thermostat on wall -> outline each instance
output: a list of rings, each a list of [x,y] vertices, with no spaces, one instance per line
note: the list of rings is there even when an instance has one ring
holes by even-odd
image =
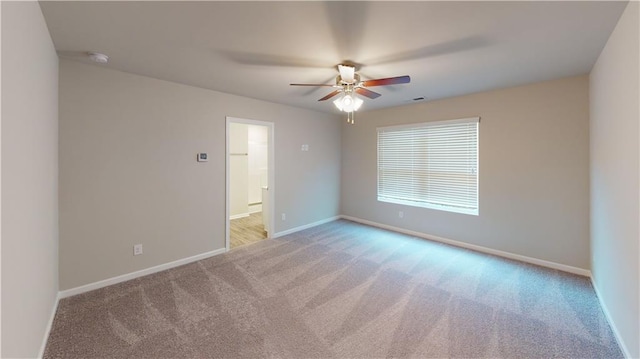
[[[207,162],[208,160],[208,158],[207,153],[198,153],[197,156],[197,161],[200,162]]]

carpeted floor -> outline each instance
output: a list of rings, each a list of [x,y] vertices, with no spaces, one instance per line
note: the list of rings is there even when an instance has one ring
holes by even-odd
[[[44,358],[247,358],[274,357],[291,358],[460,357],[552,358],[618,358],[622,356],[587,278],[499,258],[340,220],[280,238],[258,242],[206,260],[62,300],[59,305]]]
[[[230,245],[231,249],[244,245],[251,244],[267,238],[267,233],[264,229],[262,218],[262,212],[251,213],[248,217],[246,217],[230,220]]]

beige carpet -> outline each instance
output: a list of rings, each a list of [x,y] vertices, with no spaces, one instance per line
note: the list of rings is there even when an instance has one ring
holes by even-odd
[[[206,260],[77,296],[61,300],[44,358],[323,358],[442,357],[571,358],[618,358],[622,356],[587,278],[494,257],[340,220],[277,239],[261,241]]]
[[[267,233],[264,229],[262,218],[262,212],[251,213],[248,217],[246,217],[230,220],[230,246],[232,249],[240,246],[254,243],[267,238]]]

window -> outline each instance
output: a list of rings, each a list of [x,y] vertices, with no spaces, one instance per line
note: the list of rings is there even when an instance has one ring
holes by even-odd
[[[378,128],[378,201],[388,202],[467,214],[478,215],[478,132],[479,118],[464,119]]]

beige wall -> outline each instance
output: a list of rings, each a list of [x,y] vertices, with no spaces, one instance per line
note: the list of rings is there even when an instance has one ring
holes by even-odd
[[[2,354],[2,358],[35,357],[39,355],[49,321],[53,313],[58,289],[58,59],[39,6],[37,2],[10,2],[2,1],[2,11],[2,185]]]
[[[359,113],[354,126],[344,124],[342,148],[342,214],[440,237],[585,269],[589,269],[589,247],[588,90],[588,80],[586,76],[571,78],[376,111]],[[473,117],[481,116],[479,130],[479,217],[380,202],[376,200],[377,183],[376,156],[376,127],[399,124]],[[399,218],[398,211],[404,211],[404,218]]]
[[[604,308],[609,314],[615,328],[618,332],[628,355],[634,358],[640,357],[640,286],[639,248],[640,232],[639,228],[640,218],[640,164],[640,137],[639,82],[640,78],[639,39],[639,2],[631,2],[627,7],[593,69],[590,78],[591,152],[591,256],[593,279]]]
[[[269,184],[275,189],[276,233],[339,215],[340,157],[340,122],[335,116],[216,92],[101,68],[61,59],[60,66],[60,286],[63,290],[219,249],[225,247],[225,116],[273,122],[275,142],[275,184]],[[132,246],[138,242],[144,245],[143,256],[132,256]],[[209,152],[209,162],[199,164],[194,157],[199,152]],[[310,152],[300,152],[302,143],[310,144]],[[280,221],[280,213],[287,213],[287,221]]]

